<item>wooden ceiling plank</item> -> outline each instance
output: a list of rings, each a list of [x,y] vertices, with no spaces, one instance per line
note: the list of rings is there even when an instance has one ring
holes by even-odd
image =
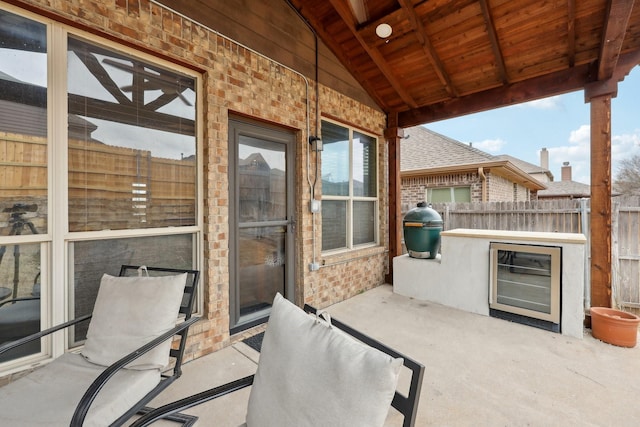
[[[457,98],[458,94],[450,77],[446,71],[442,62],[434,48],[429,38],[421,21],[417,16],[413,6],[409,0],[398,0],[401,6],[406,13],[412,27],[415,35],[420,43],[425,54],[431,63],[440,81],[449,95]]]
[[[576,40],[576,30],[575,25],[576,13],[576,9],[575,0],[567,0],[568,8],[567,25],[568,41],[568,52],[567,52],[569,67],[573,67],[575,64]]]
[[[352,65],[352,60],[348,57],[347,52],[336,40],[335,36],[329,33],[321,23],[316,15],[306,13],[305,18],[314,29],[319,39],[321,39],[329,49],[347,69],[351,70],[353,76],[367,93],[369,94],[377,105],[382,106],[386,106],[387,104],[380,94],[380,91],[375,89],[372,85],[369,79],[364,78],[361,74],[353,72]],[[303,13],[300,9],[298,13]]]
[[[412,110],[404,111],[399,113],[399,126],[404,128],[479,112],[541,98],[582,89],[587,84],[594,80],[595,70],[589,63],[572,68],[520,82],[498,87],[469,95]]]
[[[610,0],[608,3],[608,8],[604,24],[604,28],[603,35],[600,47],[598,71],[598,80],[605,80],[610,79],[613,75],[620,53],[626,32],[629,20],[634,4],[634,0]]]
[[[499,44],[493,19],[488,5],[486,0],[480,0],[479,2],[482,10],[482,14],[484,19],[492,50],[495,56],[496,62],[501,80],[502,80],[503,84],[508,84],[509,81],[504,58]]]
[[[413,108],[418,107],[416,102],[395,76],[389,65],[377,48],[371,48],[363,39],[357,30],[356,23],[349,7],[342,0],[330,0],[330,2],[354,36],[382,73],[390,84],[396,91],[405,103]]]

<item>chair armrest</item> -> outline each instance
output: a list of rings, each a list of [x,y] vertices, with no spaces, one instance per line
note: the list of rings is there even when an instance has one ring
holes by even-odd
[[[105,369],[93,382],[86,391],[78,404],[71,420],[70,426],[75,427],[81,427],[91,405],[100,391],[111,377],[113,377],[116,373],[127,365],[167,340],[170,339],[180,332],[188,328],[200,319],[200,317],[191,317],[158,337],[125,356]]]
[[[52,327],[39,332],[28,336],[5,344],[0,347],[0,354],[27,343],[37,340],[54,332],[64,329],[68,327],[82,322],[90,319],[92,315],[88,314],[77,318]]]
[[[36,297],[21,297],[7,300],[0,302],[0,307],[4,306],[5,305],[10,304],[21,301],[35,300],[39,300],[41,298],[38,296],[34,296]]]
[[[144,427],[178,412],[182,411],[217,398],[224,396],[252,385],[254,380],[254,374],[241,379],[195,394],[162,406],[149,412],[136,420],[130,427]]]

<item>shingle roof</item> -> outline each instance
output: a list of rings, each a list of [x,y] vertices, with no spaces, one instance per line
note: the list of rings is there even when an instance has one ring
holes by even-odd
[[[575,198],[584,197],[590,197],[590,186],[586,184],[574,181],[555,181],[546,183],[547,189],[538,191],[538,197],[571,197]]]
[[[496,157],[475,148],[469,145],[455,140],[421,126],[410,127],[405,129],[405,138],[401,142],[401,171],[418,170],[442,167],[465,164],[471,164],[497,160]]]
[[[550,170],[542,168],[542,167],[525,161],[507,154],[503,154],[494,157],[501,159],[508,160],[521,169],[527,173],[533,174],[536,173],[541,173],[548,174]]]

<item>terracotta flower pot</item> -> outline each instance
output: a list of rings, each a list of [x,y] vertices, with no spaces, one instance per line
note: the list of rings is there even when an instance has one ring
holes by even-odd
[[[609,344],[625,347],[635,347],[637,341],[638,329],[640,322],[640,317],[633,314],[613,309],[602,307],[590,307],[591,318],[592,336]]]

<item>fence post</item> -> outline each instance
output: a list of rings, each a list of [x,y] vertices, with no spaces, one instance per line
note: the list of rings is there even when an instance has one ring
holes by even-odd
[[[612,266],[612,278],[611,276],[612,284],[611,283],[612,290],[611,303],[613,308],[617,308],[620,295],[619,294],[621,284],[619,282],[620,278],[619,271],[619,221],[620,203],[616,200],[612,202],[612,210],[611,217],[612,215],[611,234],[611,245],[612,247],[611,252],[612,258],[611,262]]]
[[[580,211],[581,231],[587,240],[585,249],[584,262],[584,305],[585,311],[589,310],[591,306],[591,297],[590,274],[590,258],[591,236],[588,218],[589,213],[588,200],[589,199],[583,198],[580,201]]]

